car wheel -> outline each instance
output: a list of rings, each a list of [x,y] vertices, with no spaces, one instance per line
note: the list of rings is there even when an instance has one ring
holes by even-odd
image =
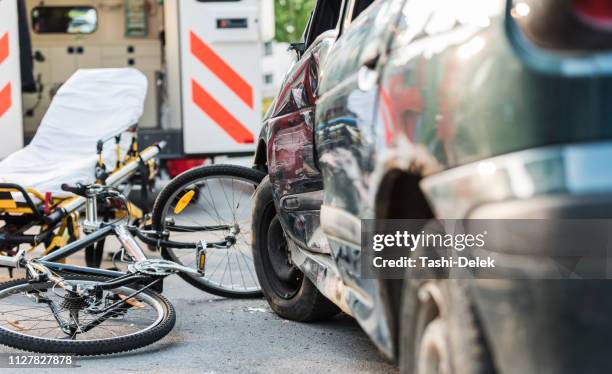
[[[267,176],[260,184],[255,194],[252,224],[252,235],[253,255],[256,273],[263,293],[273,311],[281,317],[297,321],[311,321],[329,318],[339,313],[339,309],[319,292],[311,281],[296,267],[290,262],[288,243],[276,212],[272,192],[272,186]]]
[[[437,281],[412,281],[407,283],[404,289],[401,317],[399,352],[400,369],[402,373],[419,374],[487,374],[495,372],[481,326],[471,304],[469,295],[462,283],[456,280],[441,280]]]

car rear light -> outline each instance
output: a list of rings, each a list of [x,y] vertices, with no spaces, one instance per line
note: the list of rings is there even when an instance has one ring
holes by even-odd
[[[608,30],[612,30],[612,0],[571,0],[571,2],[579,19],[596,28],[600,28]]]
[[[535,45],[545,49],[567,53],[587,53],[597,51],[605,51],[612,50],[612,0],[507,0],[512,2],[512,10],[511,15],[526,37]]]

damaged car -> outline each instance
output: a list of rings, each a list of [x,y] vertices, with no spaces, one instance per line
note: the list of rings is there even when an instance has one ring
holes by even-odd
[[[612,70],[606,57],[612,48],[611,9],[608,1],[554,0],[318,0],[301,42],[292,45],[297,57],[264,120],[254,165],[268,174],[256,192],[253,216],[253,251],[258,278],[269,305],[279,316],[296,321],[312,321],[331,317],[342,311],[354,317],[381,352],[407,373],[598,373],[612,370],[603,332],[610,328],[609,282],[514,279],[378,279],[366,279],[360,273],[362,256],[361,229],[362,219],[469,219],[608,218],[612,191],[612,142]]]

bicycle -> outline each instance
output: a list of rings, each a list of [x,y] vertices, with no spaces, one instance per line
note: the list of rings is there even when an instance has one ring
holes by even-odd
[[[100,185],[76,186],[63,185],[62,189],[87,198],[83,229],[87,235],[80,239],[40,258],[26,259],[24,250],[20,250],[16,256],[0,256],[0,266],[26,269],[26,278],[0,284],[0,344],[24,350],[45,353],[70,353],[78,355],[96,355],[116,353],[139,348],[159,340],[172,330],[176,318],[174,308],[161,293],[164,278],[177,274],[195,281],[206,278],[207,251],[218,249],[227,250],[236,244],[236,224],[216,225],[221,227],[197,226],[195,232],[230,232],[219,241],[182,241],[170,240],[170,231],[135,227],[118,221],[109,223],[99,222],[96,214],[98,201],[108,199],[126,199],[115,188]],[[122,246],[121,257],[130,261],[126,272],[66,264],[57,262],[110,236],[115,236]],[[147,245],[169,251],[190,250],[194,258],[194,268],[165,259],[148,259],[136,239]],[[160,200],[160,206],[174,206],[174,211],[185,210],[194,198],[195,191],[188,200],[180,187],[186,185],[177,182]],[[194,227],[184,227],[171,220],[161,220],[156,224],[179,232],[194,233]],[[228,290],[236,297],[236,290],[208,281],[200,284],[218,291]],[[225,169],[217,167],[214,171],[229,170],[237,171],[236,166]],[[209,174],[206,185],[215,181]],[[184,177],[183,182],[192,179]]]
[[[206,277],[179,274],[183,279],[192,285],[209,293],[225,297],[253,298],[262,296],[252,260],[250,236],[252,207],[251,198],[260,182],[265,177],[265,173],[254,169],[232,165],[213,165],[194,168],[179,175],[163,188],[155,201],[147,227],[154,231],[167,233],[170,239],[220,241],[230,237],[231,245],[212,248],[207,252],[207,264],[211,268]],[[161,252],[163,258],[186,266],[196,268],[195,257],[191,255],[188,249],[158,245],[150,245],[152,250]],[[88,252],[86,264],[91,267],[98,267],[102,264],[103,240],[89,247],[95,249],[95,253]]]

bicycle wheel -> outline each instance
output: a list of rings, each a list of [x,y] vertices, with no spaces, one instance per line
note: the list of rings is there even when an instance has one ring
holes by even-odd
[[[251,249],[251,199],[259,183],[266,174],[253,169],[231,165],[215,165],[195,168],[180,175],[171,181],[160,193],[154,205],[152,216],[152,223],[155,230],[169,232],[171,241],[192,242],[203,240],[210,242],[221,242],[231,236],[234,244],[223,248],[208,248],[206,256],[205,276],[201,277],[184,274],[179,275],[195,287],[219,296],[237,298],[260,297],[261,293],[254,268]],[[196,268],[196,251],[172,248],[162,248],[162,257],[185,266]]]
[[[121,286],[98,295],[86,297],[75,297],[53,282],[30,283],[26,278],[0,284],[0,344],[27,351],[43,353],[67,353],[79,355],[101,355],[133,350],[150,344],[160,339],[170,332],[175,323],[175,312],[173,307],[165,297],[151,290],[146,290],[112,309],[106,318],[98,311],[123,299],[136,290],[130,286]],[[105,279],[100,277],[68,275],[62,278],[69,283],[77,285],[83,289]],[[87,326],[92,323],[96,325],[87,331]],[[60,327],[61,320],[65,327]]]

